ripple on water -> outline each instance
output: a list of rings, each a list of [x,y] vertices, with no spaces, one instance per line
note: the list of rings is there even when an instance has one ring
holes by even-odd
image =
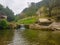
[[[15,30],[15,31],[12,43],[8,44],[9,45],[29,45],[27,41],[23,38],[19,30]]]

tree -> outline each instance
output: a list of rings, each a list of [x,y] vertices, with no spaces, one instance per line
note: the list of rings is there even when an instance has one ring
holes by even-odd
[[[12,9],[11,11],[7,6],[5,9],[5,13],[7,16],[7,20],[9,21],[13,21],[15,17],[13,11],[12,13]]]
[[[4,9],[3,8],[3,7],[0,3],[0,10]]]
[[[43,0],[48,9],[49,13],[49,17],[53,16],[51,14],[51,12],[54,8],[59,6],[60,5],[59,0]]]
[[[0,3],[0,14],[3,13],[4,13],[4,8]]]
[[[13,21],[15,19],[14,12],[10,9],[8,7],[4,8],[0,3],[0,14],[3,14],[7,16],[7,20],[9,21]]]

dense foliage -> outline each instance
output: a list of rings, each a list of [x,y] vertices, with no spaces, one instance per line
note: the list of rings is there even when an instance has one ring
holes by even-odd
[[[12,10],[7,7],[5,9],[0,3],[0,14],[3,14],[7,16],[7,20],[9,21],[13,21],[14,19],[14,14]]]
[[[54,10],[55,13],[53,14],[58,15],[60,13],[59,9],[60,11],[59,7],[60,9],[60,5],[59,0],[43,0],[45,5],[48,9],[49,15],[50,17],[53,16],[52,11]],[[59,13],[56,13],[57,11]],[[56,12],[55,11],[56,9]]]

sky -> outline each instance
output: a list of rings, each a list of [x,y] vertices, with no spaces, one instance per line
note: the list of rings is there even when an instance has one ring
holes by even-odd
[[[4,7],[8,6],[14,13],[14,14],[18,14],[22,12],[24,8],[25,9],[27,6],[28,8],[29,3],[34,2],[36,3],[42,0],[0,0],[0,5],[1,3]]]

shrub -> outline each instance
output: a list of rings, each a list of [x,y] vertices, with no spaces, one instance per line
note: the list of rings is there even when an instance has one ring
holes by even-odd
[[[12,29],[16,28],[16,24],[12,22],[11,21],[8,25],[8,29]]]
[[[8,23],[5,19],[1,19],[3,20],[0,20],[0,29],[4,29],[7,28],[8,24]]]

